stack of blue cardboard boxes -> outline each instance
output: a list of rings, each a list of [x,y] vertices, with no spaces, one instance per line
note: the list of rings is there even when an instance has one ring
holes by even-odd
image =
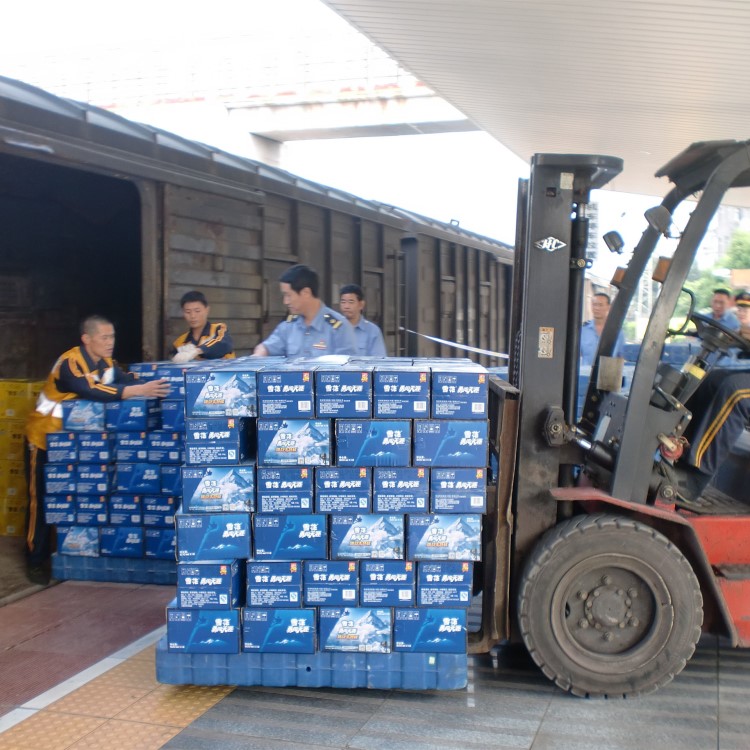
[[[53,574],[55,578],[153,583],[174,583],[176,579],[174,515],[181,501],[181,466],[184,460],[184,373],[189,366],[170,363],[140,363],[130,367],[141,379],[164,378],[171,382],[168,400],[132,399],[106,404],[83,400],[71,400],[63,403],[63,432],[48,434],[48,463],[46,467],[46,495],[44,499],[46,520],[57,527],[58,552],[53,557]]]
[[[481,557],[481,520],[486,508],[486,468],[488,460],[487,370],[466,360],[353,359],[291,361],[247,357],[186,372],[186,435],[182,509],[176,514],[178,575],[177,599],[167,608],[167,635],[157,648],[157,678],[168,683],[357,687],[454,688],[465,686],[467,674],[467,611],[472,599],[472,566]]]

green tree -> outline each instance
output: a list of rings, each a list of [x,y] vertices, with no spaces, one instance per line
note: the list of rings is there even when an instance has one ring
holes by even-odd
[[[724,267],[731,269],[750,269],[750,231],[737,229],[733,234],[728,252],[723,257],[721,262]]]

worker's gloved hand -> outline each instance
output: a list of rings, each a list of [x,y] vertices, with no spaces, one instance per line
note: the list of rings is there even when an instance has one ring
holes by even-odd
[[[191,343],[179,347],[177,354],[173,356],[172,361],[179,364],[188,362],[198,357],[201,353],[200,348]]]

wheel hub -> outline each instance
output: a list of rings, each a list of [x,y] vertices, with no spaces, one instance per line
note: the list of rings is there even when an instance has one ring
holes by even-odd
[[[604,654],[620,654],[635,646],[640,641],[651,626],[655,615],[653,598],[641,579],[631,571],[625,569],[609,568],[606,573],[590,571],[577,580],[577,585],[567,598],[565,622],[569,635],[578,645],[586,650]]]

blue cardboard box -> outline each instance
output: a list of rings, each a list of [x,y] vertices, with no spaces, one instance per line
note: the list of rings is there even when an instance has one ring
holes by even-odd
[[[137,363],[131,363],[129,366],[128,371],[136,375],[139,381],[148,381],[156,378],[156,371],[159,366],[160,362],[139,362]]]
[[[391,608],[352,607],[345,606],[341,607],[321,607],[319,611],[319,642],[322,651],[360,652],[371,653],[390,653],[392,649],[392,612]]]
[[[335,418],[369,418],[372,414],[372,370],[345,364],[343,367],[328,368],[322,365],[315,370],[315,412],[318,417]]]
[[[77,468],[75,464],[48,464],[44,465],[45,485],[46,494],[55,495],[61,495],[74,494],[76,490]]]
[[[330,535],[331,559],[404,559],[404,516],[397,514],[363,514],[341,515],[335,514],[330,516]]]
[[[180,399],[184,400],[186,395],[185,386],[185,376],[188,371],[205,366],[205,362],[197,360],[187,363],[178,364],[170,361],[157,363],[157,367],[154,373],[154,379],[163,379],[170,383],[170,390],[168,397],[175,400]]]
[[[411,561],[384,561],[362,560],[360,564],[360,606],[398,606],[403,607],[413,605],[415,601],[415,563]]]
[[[75,495],[45,495],[44,500],[44,510],[46,523],[50,525],[63,526],[71,526],[76,524],[76,516]]]
[[[410,364],[406,362],[398,362],[390,361],[374,365],[373,390],[374,395],[398,396],[416,398],[421,398],[429,402],[430,394],[430,369],[419,364]]]
[[[147,437],[147,462],[158,464],[182,464],[184,457],[184,438],[183,433],[175,431],[171,432],[165,431],[151,431]]]
[[[76,471],[76,492],[80,495],[93,495],[108,494],[112,488],[114,473],[114,467],[110,464],[78,464]]]
[[[194,609],[227,609],[241,606],[242,582],[242,568],[237,560],[221,562],[217,561],[209,562],[200,561],[190,562],[178,562],[177,567],[177,604],[179,608]]]
[[[177,533],[177,543],[178,561],[225,561],[229,559],[247,559],[251,557],[250,513],[194,514],[190,514],[179,511],[174,515]]]
[[[300,607],[302,602],[302,562],[262,562],[248,561],[246,569],[246,607]]]
[[[375,513],[423,513],[428,511],[429,487],[429,470],[424,468],[378,468],[373,469],[373,509]]]
[[[427,369],[417,365],[388,363],[375,366],[373,388],[374,396],[373,413],[376,418],[423,418],[429,416],[430,394],[430,374]]]
[[[371,513],[372,481],[372,469],[365,467],[331,467],[329,468],[316,468],[315,473],[315,511],[319,513]]]
[[[242,370],[234,368],[202,368],[190,370],[185,373],[185,412],[192,417],[216,417],[220,416],[253,417],[258,415],[257,398],[256,371],[251,370]]]
[[[146,528],[144,531],[144,557],[153,559],[170,560],[174,561],[176,557],[176,533],[175,529]]]
[[[131,431],[145,431],[156,429],[160,424],[160,404],[158,399],[128,399],[120,401],[107,403],[105,407],[105,430],[120,432]]]
[[[165,399],[161,401],[161,429],[167,431],[185,432],[185,403],[184,399]]]
[[[47,434],[47,460],[49,464],[64,463],[75,463],[78,459],[78,444],[76,432],[53,432]]]
[[[110,463],[116,460],[114,436],[110,433],[106,432],[80,432],[77,439],[78,447],[78,461],[81,463]]]
[[[226,466],[182,467],[182,486],[183,506],[186,511],[214,513],[225,512],[251,512],[255,510],[256,482],[255,478],[256,470],[254,465],[239,465],[235,466]]]
[[[174,528],[174,515],[179,507],[179,497],[160,495],[147,495],[143,497],[143,524],[145,527],[168,528]]]
[[[108,526],[100,527],[100,552],[101,556],[139,558],[144,556],[144,527]]]
[[[71,399],[62,402],[63,416],[63,429],[67,431],[103,431],[105,427],[105,403],[78,399]]]
[[[484,419],[488,416],[487,406],[488,398],[488,371],[479,364],[446,365],[431,366],[432,389],[431,418]]]
[[[282,366],[270,365],[257,372],[258,400],[258,415],[265,418],[278,418],[300,419],[314,417],[314,385],[313,368],[287,364]]]
[[[161,488],[161,481],[160,466],[146,463],[118,463],[115,470],[114,491],[118,493],[135,495],[154,494],[159,493]]]
[[[114,494],[110,496],[108,503],[109,515],[109,525],[114,526],[139,526],[143,524],[143,505],[141,496],[133,495],[128,495]]]
[[[91,495],[83,495],[79,494],[76,499],[76,524],[80,526],[105,526],[108,522],[108,499],[106,495],[101,496]]]
[[[427,514],[427,515],[408,515],[407,538],[407,559],[416,560],[442,560],[479,561],[481,557],[481,514]]]
[[[273,608],[267,609],[245,608],[242,612],[242,650],[246,652],[271,653],[311,654],[315,652],[316,636],[315,609],[291,609]]]
[[[488,424],[486,420],[414,420],[414,466],[447,467],[486,467],[488,460]]]
[[[355,561],[306,561],[304,565],[303,584],[303,602],[305,606],[335,605],[354,606],[358,605],[359,589],[359,563]]]
[[[224,417],[220,418],[187,418],[185,439],[186,463],[196,465],[238,464],[251,461],[253,457],[252,440],[252,428],[255,420],[247,418]]]
[[[272,560],[285,560],[292,561],[313,559],[318,560],[326,560],[328,549],[327,516],[309,514],[303,515],[269,515],[255,514],[253,523],[254,527],[255,559],[259,561]]]
[[[393,647],[396,652],[437,653],[465,653],[467,649],[467,610],[462,608],[447,609],[425,608],[395,608],[394,612],[393,631]]]
[[[160,489],[162,494],[182,496],[182,467],[175,464],[162,464],[160,467]]]
[[[57,549],[60,554],[75,556],[92,557],[99,557],[100,552],[99,539],[99,528],[90,526],[66,526],[57,528]]]
[[[148,432],[117,432],[115,435],[115,460],[121,463],[150,463],[148,460]]]
[[[485,468],[432,468],[431,473],[430,511],[434,513],[486,513],[486,484],[487,480]]]
[[[167,643],[168,651],[198,654],[230,654],[239,653],[240,635],[239,609],[182,609],[176,607],[176,599],[167,608]]]
[[[281,514],[310,513],[313,509],[313,469],[308,467],[258,467],[257,494],[257,508],[260,513],[276,513]]]
[[[258,448],[258,466],[289,466],[294,465],[317,466],[331,464],[331,420],[283,419],[258,419],[257,426]]]
[[[417,597],[417,605],[428,607],[469,607],[471,603],[473,579],[473,563],[469,562],[446,561],[430,562],[418,562]]]
[[[412,422],[408,420],[336,420],[336,435],[337,465],[342,466],[411,466],[411,432]]]

